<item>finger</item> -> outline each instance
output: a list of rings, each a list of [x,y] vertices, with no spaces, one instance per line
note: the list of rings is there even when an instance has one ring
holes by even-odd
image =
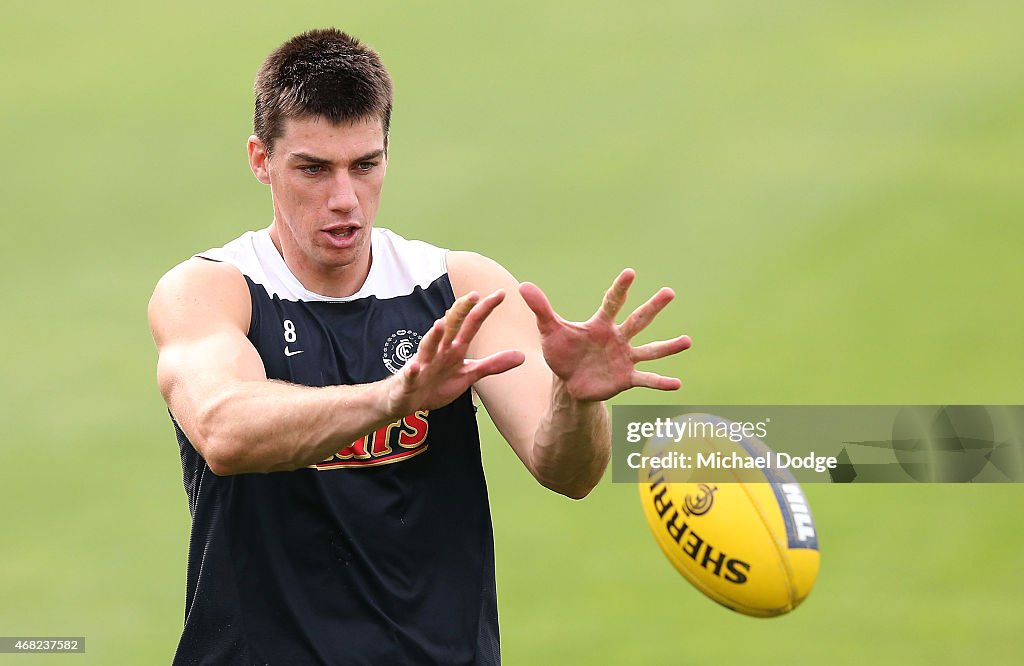
[[[674,291],[667,287],[659,290],[646,302],[633,311],[620,327],[620,331],[627,339],[631,339],[650,324],[653,320],[675,297]]]
[[[517,350],[505,350],[475,361],[467,361],[467,370],[472,384],[485,377],[500,374],[519,366],[525,361],[525,354]]]
[[[423,365],[429,364],[435,356],[444,332],[445,324],[445,318],[437,319],[428,332],[419,343],[416,358]]]
[[[631,377],[631,387],[643,387],[666,391],[677,390],[681,387],[681,381],[677,378],[666,377],[653,373],[634,370]]]
[[[543,333],[552,329],[558,323],[558,317],[551,305],[549,300],[540,288],[534,284],[528,282],[520,283],[519,291],[525,302],[535,315],[537,320],[538,329]]]
[[[681,352],[691,347],[692,341],[688,336],[684,335],[677,338],[649,343],[641,346],[636,347],[631,350],[631,359],[634,363],[659,359]]]
[[[449,345],[458,333],[465,319],[479,300],[479,294],[474,291],[468,293],[457,299],[449,309],[444,317],[445,325],[444,335],[440,344],[443,347]]]
[[[635,278],[635,273],[633,269],[627,268],[622,271],[605,294],[602,304],[598,312],[598,316],[608,321],[613,322],[621,310],[625,303],[628,295],[628,290]]]
[[[479,302],[467,316],[464,321],[458,334],[451,344],[468,346],[478,332],[484,321],[505,298],[505,293],[502,289],[489,295]]]

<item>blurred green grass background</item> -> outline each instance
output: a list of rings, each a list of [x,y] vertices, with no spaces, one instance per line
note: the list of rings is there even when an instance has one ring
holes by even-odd
[[[0,250],[4,360],[0,386],[0,507],[0,635],[86,635],[87,655],[33,656],[32,663],[168,663],[182,623],[188,519],[175,441],[154,381],[154,353],[145,322],[145,304],[159,275],[187,256],[270,222],[269,194],[248,173],[243,146],[250,129],[252,76],[266,53],[292,34],[324,24],[347,29],[380,49],[397,85],[389,173],[379,224],[444,246],[478,250],[544,287],[566,317],[588,317],[619,267],[634,266],[640,274],[632,302],[667,283],[680,294],[644,339],[690,333],[695,349],[653,368],[684,378],[679,395],[633,391],[621,403],[1020,403],[1024,398],[1023,240],[1024,61],[1019,34],[1024,5],[1003,2],[551,3],[338,3],[328,6],[180,2],[165,6],[8,1],[0,12],[3,239]],[[764,621],[734,615],[702,598],[673,571],[646,530],[634,486],[603,484],[584,503],[572,503],[537,487],[485,421],[485,458],[494,515],[504,656],[507,664],[770,663],[804,664],[1017,663],[1023,596],[1021,486],[808,486],[819,527],[824,561],[817,587],[805,605],[788,617]]]

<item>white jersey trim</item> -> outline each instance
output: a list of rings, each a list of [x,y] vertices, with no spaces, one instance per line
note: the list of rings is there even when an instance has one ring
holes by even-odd
[[[291,301],[305,301],[346,302],[371,297],[387,299],[405,296],[412,293],[416,287],[425,288],[447,272],[446,259],[447,250],[421,241],[407,239],[387,229],[374,227],[371,231],[371,266],[365,282],[355,294],[345,297],[326,296],[307,290],[290,270],[269,235],[269,227],[256,231],[250,231],[223,246],[199,253],[194,256],[234,265],[243,275],[264,288],[269,296]]]

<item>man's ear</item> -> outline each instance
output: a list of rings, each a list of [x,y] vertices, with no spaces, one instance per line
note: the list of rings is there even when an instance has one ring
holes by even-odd
[[[270,155],[264,143],[256,135],[251,135],[248,139],[247,144],[248,156],[251,169],[257,180],[264,184],[270,185],[269,166],[269,161]]]

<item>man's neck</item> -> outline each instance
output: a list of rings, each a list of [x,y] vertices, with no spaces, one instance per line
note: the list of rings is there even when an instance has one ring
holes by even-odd
[[[354,263],[329,267],[315,266],[301,251],[295,250],[290,252],[285,250],[277,224],[272,224],[269,229],[269,234],[275,248],[288,269],[305,289],[319,295],[334,298],[344,298],[357,293],[365,283],[372,263],[371,243],[367,241],[367,249],[365,258]]]

